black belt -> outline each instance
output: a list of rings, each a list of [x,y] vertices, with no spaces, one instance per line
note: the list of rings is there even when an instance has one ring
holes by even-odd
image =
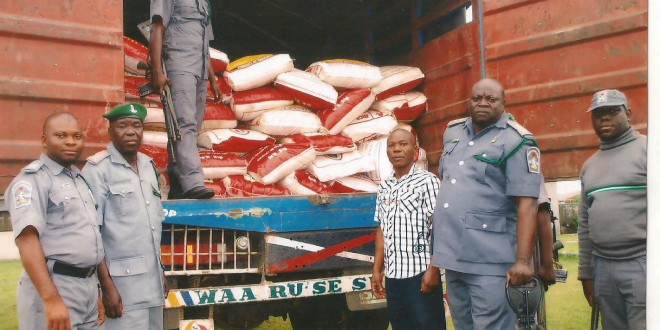
[[[81,278],[87,278],[91,276],[95,273],[97,267],[95,266],[84,268],[73,266],[59,261],[55,261],[53,267],[53,273],[63,275]]]

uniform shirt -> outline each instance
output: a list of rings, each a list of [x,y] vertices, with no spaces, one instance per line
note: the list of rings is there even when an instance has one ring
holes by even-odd
[[[88,163],[83,169],[83,173],[88,179],[99,205],[98,210],[99,220],[102,226],[101,232],[106,252],[106,262],[111,276],[122,297],[123,308],[127,310],[163,305],[163,294],[162,271],[160,264],[161,223],[164,218],[157,177],[151,159],[147,156],[138,152],[137,159],[138,173],[134,171],[111,142],[106,149],[88,158]]]
[[[647,137],[638,133],[632,127],[614,141],[606,142],[601,141],[600,149],[584,163],[580,175],[582,189],[578,212],[579,266],[578,279],[591,279],[593,275],[592,255],[610,259],[629,259],[646,255],[647,219]]]
[[[163,38],[163,58],[167,72],[181,71],[194,74],[204,79],[208,79],[208,65],[210,65],[209,48],[209,41],[214,39],[211,25],[209,0],[152,0],[150,7],[150,17],[160,16],[166,29]]]
[[[443,182],[438,196],[437,207],[434,214],[434,241],[433,262],[434,266],[470,274],[503,276],[515,260],[517,248],[516,226],[517,208],[513,196],[538,198],[541,183],[539,150],[534,145],[531,134],[518,124],[510,120],[505,112],[498,121],[475,135],[473,129],[471,118],[451,122],[444,135],[444,143],[439,172]]]
[[[440,181],[435,175],[425,170],[419,169],[414,164],[409,173],[397,180],[393,175],[382,182],[379,186],[377,196],[376,210],[374,220],[379,223],[384,237],[384,249],[386,277],[399,279],[412,277],[426,270],[429,262],[431,250],[430,242],[431,224],[430,217],[433,213],[437,193],[440,187]]]
[[[20,173],[12,182],[5,193],[7,204],[11,216],[14,238],[18,237],[27,226],[32,226],[37,230],[42,248],[46,258],[55,260],[79,267],[89,267],[99,265],[103,259],[104,253],[98,223],[96,219],[95,202],[89,187],[77,168],[72,165],[70,171],[43,154],[38,159],[22,169]]]

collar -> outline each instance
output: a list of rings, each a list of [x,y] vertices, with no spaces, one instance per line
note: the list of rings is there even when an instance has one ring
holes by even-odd
[[[416,163],[413,163],[413,165],[407,174],[403,175],[399,180],[397,180],[394,173],[386,180],[390,181],[394,181],[396,183],[401,182],[412,175],[417,172],[417,168]]]
[[[42,153],[40,157],[40,159],[48,169],[53,175],[58,175],[63,172],[65,171],[70,172],[73,177],[74,177],[80,173],[79,169],[74,165],[72,165],[70,170],[64,167],[48,157],[48,156]]]
[[[489,131],[491,128],[496,127],[502,129],[506,128],[507,126],[507,122],[509,121],[509,117],[507,113],[503,112],[498,120],[493,124],[483,129],[479,134],[486,134],[482,132],[484,132]],[[474,136],[474,131],[473,126],[472,119],[470,116],[463,124],[464,126],[468,131],[471,136]]]
[[[639,133],[635,131],[631,125],[626,131],[613,141],[604,141],[600,140],[600,150],[607,150],[615,148],[628,143],[638,138],[639,137]]]
[[[109,153],[111,162],[122,165],[130,169],[133,169],[124,157],[116,148],[112,142],[108,144],[107,149]],[[150,161],[149,157],[139,152],[137,154],[137,163],[138,169],[142,170],[142,165]]]

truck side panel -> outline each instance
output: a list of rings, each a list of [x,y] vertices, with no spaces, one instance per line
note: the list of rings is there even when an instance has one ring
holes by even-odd
[[[55,111],[69,111],[78,117],[84,129],[86,148],[85,156],[100,150],[105,145],[106,137],[105,124],[100,115],[114,104],[123,102],[123,98],[122,5],[122,1],[53,1],[41,0],[23,1],[3,1],[0,14],[0,59],[0,116],[5,124],[0,132],[0,186],[2,192],[20,168],[39,156],[42,149],[40,141],[41,127],[44,118]]]

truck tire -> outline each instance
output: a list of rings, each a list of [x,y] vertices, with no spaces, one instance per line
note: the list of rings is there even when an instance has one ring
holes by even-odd
[[[341,330],[356,329],[383,330],[389,327],[388,317],[386,308],[373,310],[357,311],[350,311],[347,306],[345,296],[340,294],[321,297],[317,297],[301,299],[294,303],[293,307],[289,312],[289,316],[293,330],[302,329],[333,329]]]

